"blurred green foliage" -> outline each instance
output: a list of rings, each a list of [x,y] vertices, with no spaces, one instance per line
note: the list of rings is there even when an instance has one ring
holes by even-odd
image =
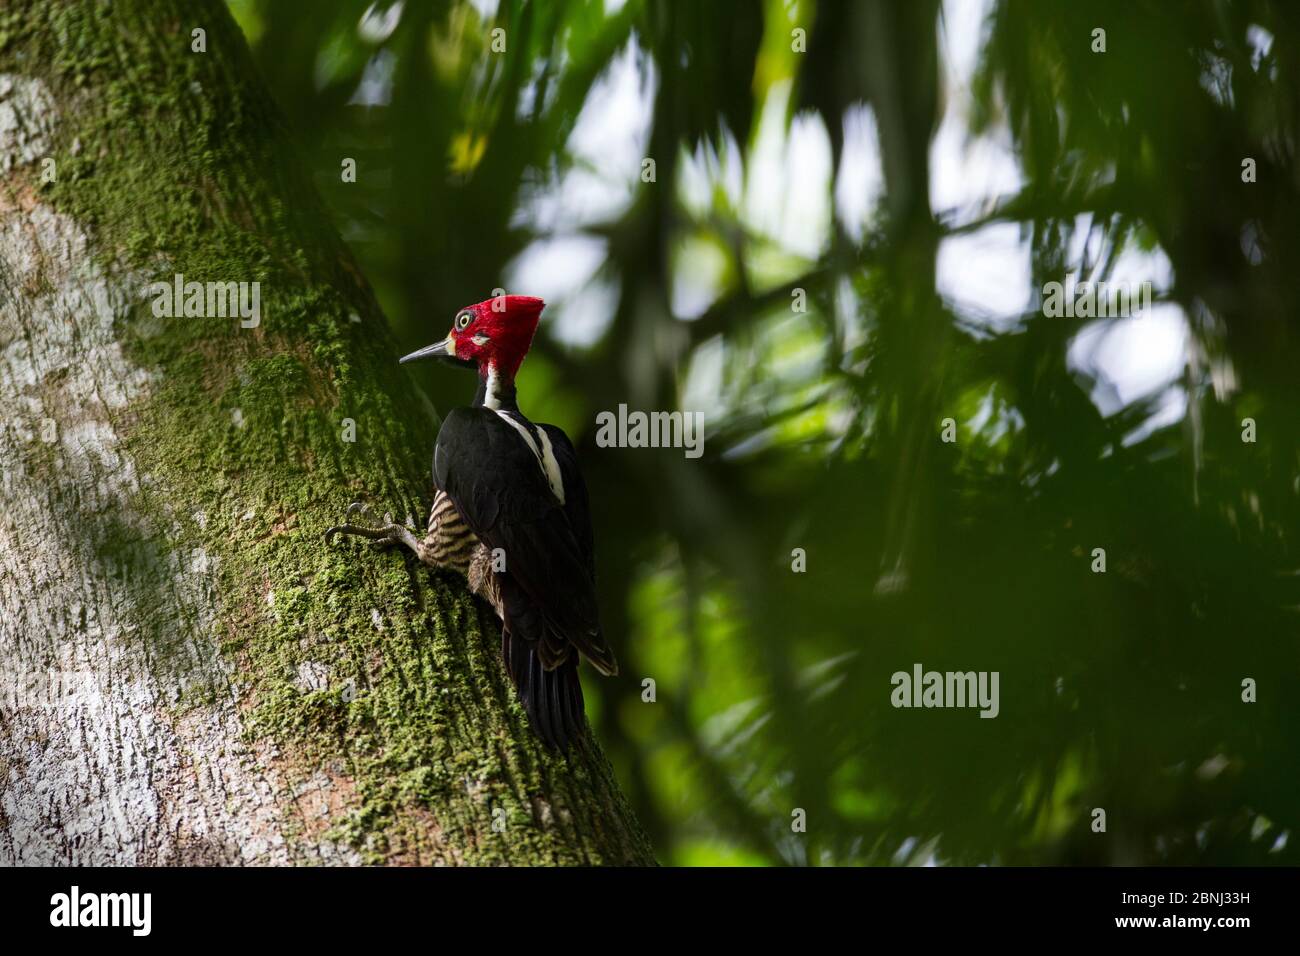
[[[1300,7],[1258,2],[882,2],[591,0],[369,3],[365,0],[230,0],[343,232],[387,311],[404,351],[442,336],[456,310],[519,278],[541,276],[559,291],[509,286],[552,301],[521,382],[521,407],[573,435],[593,492],[603,613],[624,675],[586,684],[593,722],[664,862],[685,864],[1074,863],[1297,863],[1300,802],[1300,556],[1297,109],[1300,105]],[[1108,338],[1119,321],[1043,317],[1039,289],[1067,274],[1111,280],[1133,262],[1181,333],[1172,375],[1127,395],[1118,371],[1149,358],[1150,338]],[[891,673],[924,667],[1001,673],[1000,715],[890,707]],[[706,453],[596,447],[594,415],[619,407],[705,411]],[[935,197],[978,177],[977,149],[994,142],[1006,153],[1011,185],[950,206]],[[417,371],[439,410],[467,401],[473,383],[449,368]],[[993,318],[961,295],[981,276],[1025,305]],[[979,242],[1010,235],[1012,269],[978,258]],[[866,203],[844,202],[838,191],[866,176]],[[1258,702],[1242,703],[1242,679],[1258,681]],[[341,181],[342,158],[357,159],[356,183]],[[1107,809],[1107,834],[1091,832],[1095,807]],[[1106,549],[1107,573],[1092,573],[1093,548]],[[793,809],[807,811],[807,833],[791,832]],[[939,440],[945,417],[957,424],[956,443]],[[1255,159],[1256,181],[1242,182],[1243,158]],[[1242,441],[1244,418],[1256,421],[1257,441]]]

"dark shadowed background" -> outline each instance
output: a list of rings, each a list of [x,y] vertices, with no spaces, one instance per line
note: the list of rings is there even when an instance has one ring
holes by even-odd
[[[1299,6],[1256,2],[769,2],[233,0],[229,2],[333,212],[406,351],[444,336],[457,309],[504,289],[549,301],[519,388],[523,411],[572,435],[592,490],[603,614],[623,675],[585,682],[592,721],[664,863],[1297,863],[1300,808],[1300,342]],[[1000,672],[1000,713],[892,708],[890,675],[919,662],[928,669]],[[708,439],[698,460],[677,449],[598,448],[594,417],[618,409],[703,411]],[[1152,305],[1125,319],[1044,316],[1043,284],[1066,278],[1152,284]],[[440,412],[470,399],[473,377],[436,367],[412,369]],[[1107,833],[1093,833],[1093,808],[1106,809]],[[807,833],[791,832],[795,810],[806,811]]]

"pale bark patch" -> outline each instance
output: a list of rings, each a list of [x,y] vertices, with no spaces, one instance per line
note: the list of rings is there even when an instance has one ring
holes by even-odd
[[[125,355],[119,331],[147,288],[148,278],[118,265],[102,266],[87,232],[75,220],[40,202],[21,171],[0,187],[0,403],[5,412],[0,453],[6,504],[0,511],[0,728],[0,864],[290,863],[307,857],[353,863],[356,854],[328,843],[290,848],[281,830],[287,812],[297,816],[296,796],[245,744],[238,699],[216,645],[212,558],[203,550],[177,546],[175,517],[151,512],[145,493],[154,479],[139,473],[123,441],[124,411],[149,397],[155,377]],[[55,120],[53,100],[38,81],[0,75],[0,168],[8,172],[30,164],[47,151]]]
[[[6,73],[0,73],[0,170],[8,174],[14,166],[30,163],[46,155],[49,149],[49,135],[55,110],[53,98],[41,81]]]

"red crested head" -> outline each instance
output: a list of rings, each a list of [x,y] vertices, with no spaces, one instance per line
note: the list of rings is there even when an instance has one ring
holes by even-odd
[[[529,350],[545,303],[540,298],[516,295],[502,295],[465,307],[458,312],[446,339],[402,358],[402,363],[424,357],[443,356],[477,363],[481,374],[486,376],[492,367],[502,379],[513,381],[519,367]]]

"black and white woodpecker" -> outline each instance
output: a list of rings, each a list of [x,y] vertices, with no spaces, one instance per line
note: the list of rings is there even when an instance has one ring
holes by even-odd
[[[387,514],[382,525],[348,523],[327,530],[326,541],[344,533],[409,547],[423,563],[464,574],[471,589],[493,607],[502,623],[502,656],[533,727],[550,746],[563,750],[584,732],[584,705],[577,667],[581,653],[604,675],[617,674],[617,664],[600,628],[596,598],[593,536],[586,489],[571,442],[558,426],[531,423],[517,408],[515,378],[533,340],[544,303],[540,298],[510,295],[493,298],[458,311],[446,339],[400,358],[403,363],[430,357],[478,369],[479,385],[471,407],[454,408],[443,421],[433,453],[433,480],[436,490],[426,533],[422,538]],[[362,504],[348,508],[348,520],[368,514]]]

